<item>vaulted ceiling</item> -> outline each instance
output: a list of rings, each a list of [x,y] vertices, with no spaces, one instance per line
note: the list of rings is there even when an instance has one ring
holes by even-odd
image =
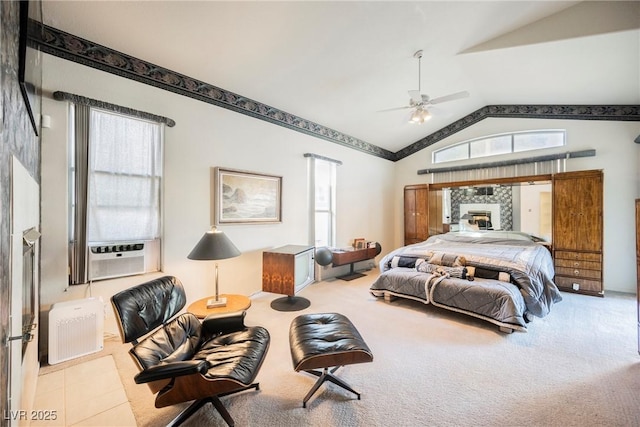
[[[43,1],[42,6],[44,24],[298,116],[395,153],[485,106],[505,104],[530,105],[615,105],[640,104],[640,2],[473,1],[375,2],[162,1]],[[465,90],[470,93],[469,98],[438,104],[432,119],[421,125],[408,124],[409,110],[379,112],[385,109],[406,106],[409,102],[408,90],[418,90],[418,63],[413,54],[422,49],[420,84],[422,92],[434,98]]]

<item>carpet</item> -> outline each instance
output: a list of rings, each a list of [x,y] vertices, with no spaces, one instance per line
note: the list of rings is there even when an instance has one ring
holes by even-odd
[[[294,313],[271,310],[269,303],[279,295],[260,292],[252,297],[252,306],[248,309],[246,323],[265,326],[271,334],[270,350],[259,374],[260,391],[248,391],[221,399],[239,426],[640,426],[640,360],[637,347],[636,296],[610,292],[603,298],[563,293],[564,300],[553,307],[549,316],[532,321],[526,333],[502,334],[494,324],[411,300],[398,300],[388,303],[369,295],[368,288],[377,275],[375,270],[364,277],[347,282],[336,280],[313,283],[299,293],[312,302],[309,308]],[[299,314],[336,311],[347,316],[358,329],[374,354],[373,363],[344,366],[336,373],[363,395],[361,399],[332,384],[323,385],[303,410],[302,399],[315,381],[315,377],[293,371],[288,344],[289,323]],[[132,382],[137,369],[127,353],[129,346],[110,338],[104,349],[113,355],[139,427],[167,424],[183,406],[155,409],[153,397],[147,387]],[[186,422],[184,426],[225,425],[223,419],[207,405]]]

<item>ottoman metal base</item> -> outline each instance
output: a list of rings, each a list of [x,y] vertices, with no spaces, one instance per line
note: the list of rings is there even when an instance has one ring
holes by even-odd
[[[332,374],[341,366],[337,366],[330,370],[328,368],[324,368],[322,372],[314,370],[308,370],[304,371],[319,377],[315,384],[307,394],[303,400],[303,408],[306,408],[306,403],[313,395],[325,381],[329,381],[355,394],[360,401],[361,395],[353,389],[345,382]]]

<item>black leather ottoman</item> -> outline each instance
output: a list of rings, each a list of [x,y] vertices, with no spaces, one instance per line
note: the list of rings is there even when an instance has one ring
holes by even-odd
[[[355,394],[360,400],[360,393],[332,374],[341,366],[373,361],[373,355],[356,328],[346,316],[336,313],[302,314],[293,320],[290,327],[289,336],[293,366],[296,372],[303,371],[307,372],[319,378],[303,400],[303,407],[306,407],[306,403],[325,381],[331,382]]]

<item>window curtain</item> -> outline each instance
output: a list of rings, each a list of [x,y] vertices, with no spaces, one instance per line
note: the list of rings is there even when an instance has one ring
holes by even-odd
[[[87,207],[87,180],[81,178],[87,176],[89,127],[89,118],[90,108],[86,105],[78,105],[70,104],[70,121],[71,125],[69,130],[71,135],[69,180],[70,206],[72,214],[69,226],[69,249],[70,271],[69,284],[87,283],[87,235],[86,231]]]
[[[90,111],[90,134],[88,164],[88,210],[87,239],[89,243],[140,240],[152,240],[160,237],[160,193],[162,160],[161,155],[162,128],[160,124],[127,117],[94,109]]]

